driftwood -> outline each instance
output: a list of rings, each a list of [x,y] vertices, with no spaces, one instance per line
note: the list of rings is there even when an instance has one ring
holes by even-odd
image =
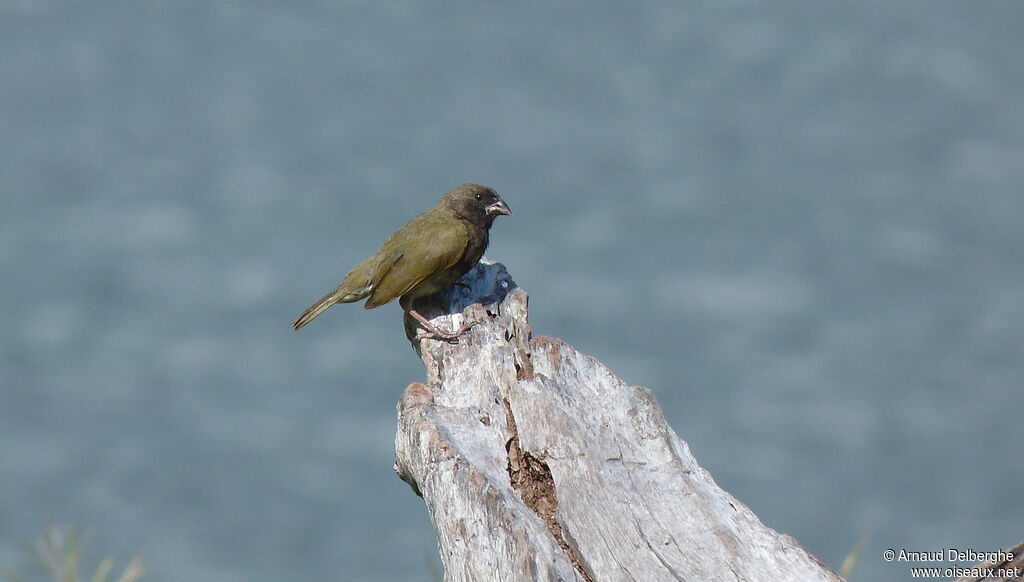
[[[1024,581],[1024,541],[1015,546],[1005,550],[1001,553],[1006,555],[1006,559],[979,562],[968,568],[970,573],[956,580],[955,582],[1001,582]]]
[[[517,287],[501,264],[481,262],[456,286],[418,309],[440,327],[456,330],[464,321],[477,323],[455,343],[411,338],[426,367],[426,383],[414,382],[406,389],[399,404],[395,470],[425,501],[437,535],[447,581],[627,581],[698,580],[798,582],[839,581],[839,577],[790,537],[766,528],[747,507],[719,488],[665,421],[652,391],[625,383],[599,362],[553,337],[531,337],[527,316],[527,293]],[[416,329],[407,321],[407,332],[411,337]]]

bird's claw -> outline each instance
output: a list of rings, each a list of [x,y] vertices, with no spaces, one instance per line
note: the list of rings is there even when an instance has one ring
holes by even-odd
[[[419,330],[416,337],[417,342],[429,339],[433,339],[438,341],[442,341],[454,344],[459,343],[458,334],[456,334],[445,332],[433,332],[425,330]]]
[[[416,339],[421,341],[427,339],[433,339],[439,341],[444,341],[450,343],[458,343],[461,335],[469,330],[480,322],[475,320],[463,325],[460,329],[453,332],[443,331],[435,326],[431,326],[432,329],[422,328],[417,331]]]

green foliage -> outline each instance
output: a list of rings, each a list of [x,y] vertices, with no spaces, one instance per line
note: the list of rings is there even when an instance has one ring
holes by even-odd
[[[27,577],[3,567],[3,582],[33,582],[45,580],[55,582],[137,582],[143,578],[144,570],[141,558],[136,556],[125,565],[120,575],[115,578],[111,577],[114,570],[114,560],[110,557],[103,558],[92,570],[90,575],[83,558],[92,536],[90,531],[79,537],[73,525],[49,526],[42,537],[33,545],[25,544],[25,552],[35,564],[37,571],[33,577]]]
[[[868,541],[868,537],[864,536],[847,556],[844,560],[839,573],[840,577],[846,580],[848,580],[853,569],[860,557]]]

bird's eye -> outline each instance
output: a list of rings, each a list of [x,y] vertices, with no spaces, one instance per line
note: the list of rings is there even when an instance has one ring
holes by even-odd
[[[479,201],[480,200],[482,200],[482,194],[478,193],[475,195],[475,199]]]

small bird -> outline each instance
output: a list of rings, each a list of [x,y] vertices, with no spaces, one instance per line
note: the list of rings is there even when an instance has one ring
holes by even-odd
[[[376,253],[352,269],[335,289],[313,304],[294,321],[293,326],[296,331],[334,304],[355,302],[368,297],[363,308],[374,308],[400,297],[401,308],[416,320],[427,331],[419,338],[454,339],[469,327],[452,332],[440,331],[413,308],[414,299],[436,293],[452,285],[478,262],[488,245],[490,228],[498,215],[512,215],[509,207],[493,189],[479,184],[470,183],[459,186],[443,195],[435,206],[415,217],[389,237]]]

